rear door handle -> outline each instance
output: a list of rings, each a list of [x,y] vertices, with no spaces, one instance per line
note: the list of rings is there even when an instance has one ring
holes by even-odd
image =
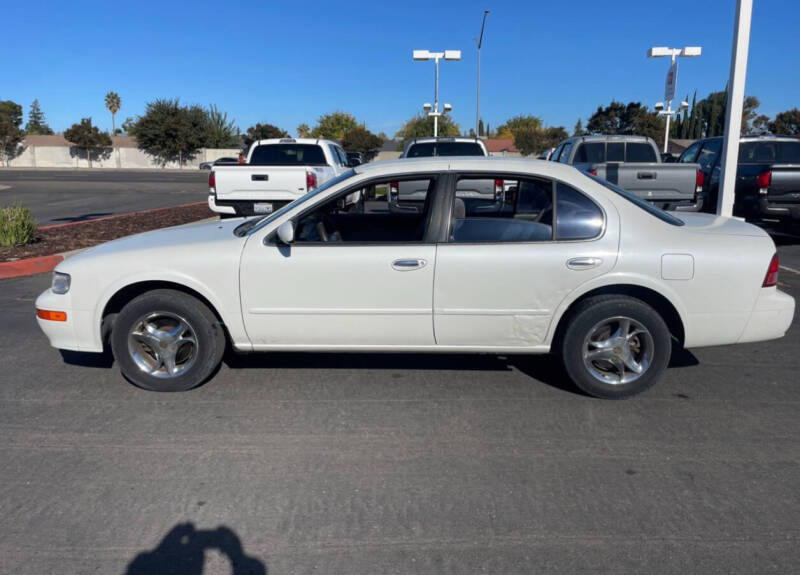
[[[576,257],[578,258],[573,258],[567,261],[567,266],[569,269],[578,270],[590,269],[598,266],[603,263],[601,258],[593,257]]]
[[[407,259],[400,259],[392,261],[392,268],[398,271],[409,271],[422,268],[427,264],[426,260],[418,258],[411,258]]]

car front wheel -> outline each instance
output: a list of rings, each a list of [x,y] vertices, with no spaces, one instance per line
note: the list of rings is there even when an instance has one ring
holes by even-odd
[[[596,397],[610,399],[623,399],[645,391],[657,382],[666,368],[670,358],[672,341],[668,328],[661,316],[650,306],[638,299],[626,296],[608,295],[589,298],[580,303],[570,315],[561,343],[560,354],[567,373],[576,385],[585,392]]]
[[[220,323],[208,307],[194,297],[178,291],[163,289],[144,293],[126,304],[115,320],[111,336],[112,351],[124,377],[136,386],[153,391],[183,391],[196,387],[205,381],[219,365],[225,348],[225,335]]]

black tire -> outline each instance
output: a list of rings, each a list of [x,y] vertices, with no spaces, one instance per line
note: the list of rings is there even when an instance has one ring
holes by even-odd
[[[142,294],[126,304],[115,319],[111,335],[111,348],[123,376],[136,386],[147,390],[168,392],[189,390],[205,382],[219,365],[225,349],[226,337],[221,324],[211,310],[196,298],[182,292],[168,289],[159,289]],[[152,375],[139,366],[138,362],[153,362],[149,367],[167,364],[158,362],[149,345],[129,342],[129,335],[133,332],[142,333],[143,317],[149,323],[151,317],[158,318],[160,313],[167,322],[174,318],[187,327],[177,338],[182,340],[173,345],[182,347],[173,354],[173,362],[182,372],[166,377],[166,367],[160,368],[161,374],[153,368]],[[180,364],[180,354],[191,359]],[[183,341],[188,334],[193,337]],[[157,318],[151,321],[163,321]],[[166,343],[160,346],[166,349]]]
[[[624,399],[645,391],[656,383],[668,365],[671,353],[672,339],[668,328],[662,317],[651,307],[639,299],[621,295],[603,295],[589,298],[581,302],[569,314],[560,344],[559,351],[565,370],[573,382],[582,390],[591,396],[607,399]],[[643,354],[646,347],[651,346],[652,352],[642,373],[628,375],[636,379],[626,382],[619,376],[622,381],[613,383],[593,374],[584,358],[584,349],[588,350],[587,343],[597,327],[607,322],[612,325],[622,326],[618,318],[626,318],[646,329],[647,334],[635,335],[636,329],[631,330],[633,340],[626,346],[616,344],[608,348],[610,354],[617,355],[613,359],[619,362],[626,349],[628,353]],[[609,379],[617,375],[614,365],[601,358],[593,362],[589,361],[595,373],[606,374],[602,366],[607,366]],[[642,361],[637,364],[641,366],[646,362]],[[631,348],[639,351],[630,352]]]

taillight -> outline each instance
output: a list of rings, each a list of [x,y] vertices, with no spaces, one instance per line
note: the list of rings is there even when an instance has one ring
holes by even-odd
[[[501,199],[503,195],[504,184],[504,180],[500,179],[494,179],[494,196],[495,200]]]
[[[756,176],[756,186],[758,189],[760,195],[766,195],[771,184],[771,171],[768,170]]]
[[[215,193],[215,174],[213,170],[209,173],[208,181],[208,185],[210,189],[210,191],[214,191]]]
[[[306,171],[306,185],[307,191],[311,191],[313,189],[317,186],[317,181],[316,174],[311,171]]]
[[[779,266],[778,256],[776,252],[773,256],[771,260],[766,274],[763,282],[762,287],[774,287],[777,283]]]
[[[398,193],[399,183],[397,182],[390,182],[389,185],[389,192],[390,200],[395,201],[398,199]]]
[[[588,173],[595,176],[597,175],[597,170],[595,169],[590,169],[589,168]]]
[[[696,186],[695,193],[699,193],[703,191],[702,190],[704,183],[704,174],[701,170],[697,170],[696,173]]]

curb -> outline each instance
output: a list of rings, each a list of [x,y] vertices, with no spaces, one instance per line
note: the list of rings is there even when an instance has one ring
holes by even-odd
[[[27,276],[45,273],[52,271],[65,257],[61,254],[52,255],[21,259],[17,261],[5,262],[0,262],[0,279],[7,279]]]

